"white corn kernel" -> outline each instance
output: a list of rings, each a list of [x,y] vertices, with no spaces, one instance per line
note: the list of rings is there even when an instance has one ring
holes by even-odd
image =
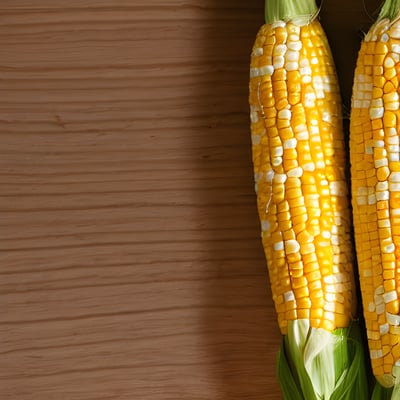
[[[261,77],[262,76],[268,76],[273,74],[274,70],[274,69],[273,65],[266,65],[259,68]]]
[[[386,312],[386,318],[387,322],[391,325],[397,326],[400,325],[400,315],[390,314],[392,313]]]
[[[369,196],[368,194],[367,200],[369,205],[377,204],[376,203],[377,198],[376,194],[370,194]]]
[[[394,38],[399,39],[400,37],[400,25],[398,20],[396,19],[394,23],[393,21],[393,24],[390,29],[390,36]]]
[[[378,119],[383,117],[384,113],[384,108],[382,107],[371,107],[369,111],[370,118],[373,119]]]
[[[382,304],[376,305],[376,314],[379,315],[383,314],[385,311],[385,307],[384,303]]]
[[[315,169],[315,164],[312,162],[308,162],[303,165],[303,170],[309,172],[313,172]]]
[[[291,149],[296,148],[297,144],[297,139],[295,138],[289,138],[291,139],[287,139],[283,144],[283,148],[286,149]]]
[[[290,61],[286,63],[286,67],[287,71],[295,71],[299,69],[298,62],[296,61]]]
[[[266,181],[268,182],[272,182],[272,180],[275,174],[274,170],[271,169],[266,171]]]
[[[384,253],[389,254],[394,253],[395,249],[395,247],[394,243],[390,243],[388,244],[383,246],[382,251]],[[383,242],[385,240],[384,238]]]
[[[263,173],[262,172],[258,172],[254,174],[254,179],[256,182],[261,180],[261,179],[263,175]]]
[[[269,231],[270,229],[270,222],[266,220],[262,220],[264,221],[261,221],[261,227],[262,231]]]
[[[271,161],[272,165],[275,167],[281,165],[283,160],[282,161],[282,157],[273,157]]]
[[[297,167],[292,169],[287,172],[288,177],[295,177],[300,178],[303,174],[303,169],[301,167]]]
[[[285,55],[286,60],[289,61],[296,61],[296,63],[299,59],[299,52],[291,50],[288,50]]]
[[[400,192],[400,183],[394,183],[390,182],[389,185],[389,191],[394,192]]]
[[[383,166],[388,166],[388,159],[386,158],[382,158],[380,159],[376,159],[374,160],[374,164],[375,168],[379,168]]]
[[[389,324],[387,323],[385,324],[383,324],[379,326],[379,333],[382,335],[384,335],[389,332]]]
[[[385,303],[388,303],[392,301],[397,300],[397,291],[394,290],[394,291],[387,292],[383,294],[383,299]]]
[[[257,123],[259,120],[258,112],[256,111],[252,111],[250,114],[250,119],[252,123]]]
[[[371,359],[375,359],[383,357],[383,354],[382,349],[378,349],[380,350],[371,350],[370,353],[370,357]]]
[[[376,191],[384,191],[389,190],[389,182],[387,181],[381,181],[383,182],[378,182],[376,185]]]
[[[278,112],[278,118],[281,119],[289,119],[290,121],[291,117],[291,111],[288,109],[283,109]]]
[[[329,185],[331,194],[334,196],[347,196],[347,187],[345,182],[341,181],[331,181]]]
[[[393,68],[395,64],[394,59],[389,56],[387,56],[384,61],[384,66],[387,68]]]
[[[293,291],[291,290],[286,292],[285,291],[284,296],[285,302],[294,301],[295,301],[295,296]]]
[[[275,173],[274,180],[278,183],[285,183],[287,179],[287,175],[285,174],[281,174],[277,173],[276,175]]]
[[[273,55],[276,56],[284,56],[287,50],[287,46],[284,44],[279,44],[275,46],[273,50]]]
[[[308,66],[300,67],[299,71],[301,75],[304,75],[311,76],[312,72],[312,71],[311,67],[307,65]]]
[[[272,29],[279,28],[284,28],[286,27],[286,23],[284,21],[280,20],[276,21],[271,24]]]
[[[328,303],[325,303],[324,307],[324,311],[332,313],[335,312],[335,304],[330,302],[326,302]]]
[[[400,172],[391,172],[389,178],[389,182],[391,182],[400,183]]]
[[[259,56],[263,55],[264,51],[263,52],[263,47],[256,47],[258,48],[254,48],[252,54],[253,52],[253,56]]]
[[[284,245],[286,253],[289,254],[295,253],[299,252],[300,248],[300,245],[298,241],[294,240],[286,240]]]
[[[390,192],[387,190],[385,191],[377,192],[375,196],[376,196],[376,200],[379,201],[389,200],[390,196]]]
[[[285,64],[285,60],[283,56],[274,56],[273,59],[273,65],[274,69],[276,69],[283,68],[283,67]]]
[[[271,156],[273,157],[277,157],[282,156],[284,152],[283,147],[284,146],[277,146],[271,149]]]
[[[302,46],[302,42],[299,40],[292,40],[287,43],[287,47],[292,50],[298,51],[301,50]]]

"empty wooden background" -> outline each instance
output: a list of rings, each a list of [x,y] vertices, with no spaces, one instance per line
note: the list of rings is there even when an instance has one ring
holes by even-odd
[[[151,0],[1,0],[0,5],[0,340],[0,398],[10,400],[189,399],[281,399],[275,375],[276,354],[281,340],[276,323],[259,235],[252,176],[247,95],[249,53],[256,33],[263,20],[263,1]],[[352,73],[361,33],[371,22],[365,8],[372,13],[380,2],[324,0],[321,17],[331,42],[341,78],[344,104],[349,105]]]

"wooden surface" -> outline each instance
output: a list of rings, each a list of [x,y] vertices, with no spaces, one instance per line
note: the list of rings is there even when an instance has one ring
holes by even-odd
[[[0,398],[9,400],[196,399],[281,399],[275,375],[276,355],[281,339],[276,323],[261,244],[253,190],[247,97],[249,53],[256,33],[263,20],[263,1],[150,0],[146,2],[122,0],[1,0],[0,5],[0,227]],[[325,21],[342,80],[345,103],[349,101],[349,86],[361,29],[370,23],[361,2],[325,1],[321,17]],[[337,33],[342,22],[344,33]]]

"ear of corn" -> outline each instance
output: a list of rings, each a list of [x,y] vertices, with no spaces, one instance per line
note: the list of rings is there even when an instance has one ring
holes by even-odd
[[[377,21],[371,28],[362,42],[358,57],[354,78],[350,130],[351,185],[355,238],[362,298],[372,370],[380,385],[393,391],[392,399],[400,399],[400,233],[400,105],[399,95],[400,87],[400,0],[391,0],[384,3]],[[380,399],[388,395],[383,388],[376,387],[373,399]]]
[[[249,94],[253,160],[259,217],[261,222],[262,237],[279,328],[284,336],[282,347],[278,356],[278,373],[284,399],[295,399],[366,399],[368,390],[366,380],[362,346],[359,339],[358,326],[355,321],[356,303],[351,236],[351,220],[346,178],[346,159],[341,114],[341,102],[334,64],[324,31],[316,18],[317,8],[314,0],[267,0],[266,5],[266,22],[258,32],[251,55]]]

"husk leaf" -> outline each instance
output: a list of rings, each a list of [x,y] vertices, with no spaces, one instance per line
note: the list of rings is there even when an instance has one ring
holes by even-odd
[[[377,20],[379,21],[382,19],[387,18],[391,21],[392,21],[399,16],[400,4],[400,0],[386,0],[383,4],[382,6]]]
[[[305,24],[312,20],[318,12],[318,8],[315,0],[265,0],[265,19],[266,23],[272,23],[278,21],[299,21],[299,25]]]
[[[393,388],[386,388],[382,386],[377,382],[376,381],[372,395],[371,400],[391,400],[392,396]]]
[[[369,394],[364,355],[364,349],[360,338],[359,329],[356,321],[347,329],[338,329],[333,333],[319,329],[311,328],[308,320],[289,321],[288,334],[284,336],[283,342],[278,355],[278,377],[283,395],[285,400],[342,400],[369,399]]]

